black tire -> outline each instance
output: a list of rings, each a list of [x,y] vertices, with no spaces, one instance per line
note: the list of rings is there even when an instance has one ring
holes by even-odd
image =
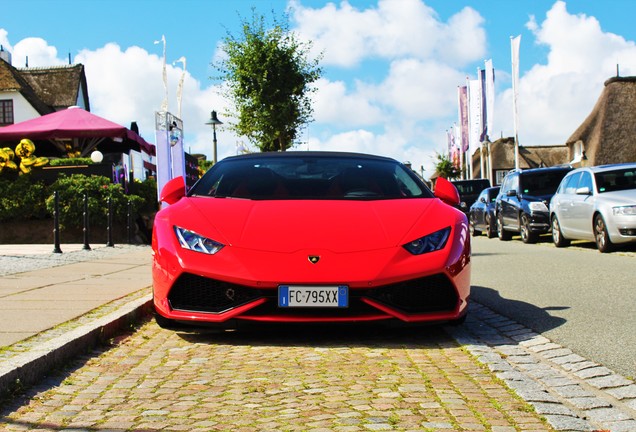
[[[610,252],[614,250],[614,246],[610,239],[607,231],[607,227],[603,218],[601,214],[597,214],[594,219],[594,231],[596,242],[597,248],[601,253],[605,253]]]
[[[495,224],[493,224],[490,218],[490,216],[486,216],[486,224],[487,228],[486,230],[486,234],[489,239],[497,236],[497,230]]]
[[[520,220],[520,231],[521,237],[523,242],[527,244],[536,243],[538,239],[538,235],[530,231],[528,216],[526,214],[522,214]]]
[[[566,239],[563,235],[560,229],[560,225],[556,216],[557,215],[553,215],[551,223],[552,227],[552,237],[554,245],[558,248],[570,246],[570,240]]]
[[[512,234],[511,233],[506,231],[503,226],[503,219],[501,215],[502,214],[499,214],[496,221],[497,221],[497,233],[499,240],[503,241],[507,241],[512,239]]]
[[[452,326],[454,327],[463,325],[465,322],[467,318],[468,313],[465,313],[464,315],[457,319],[449,321],[447,324],[447,325]]]
[[[475,237],[480,236],[482,232],[476,229],[475,228],[474,223],[471,221],[469,223],[469,230],[472,236]]]

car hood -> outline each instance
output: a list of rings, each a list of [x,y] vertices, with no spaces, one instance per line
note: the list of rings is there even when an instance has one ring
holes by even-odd
[[[196,197],[188,197],[169,207],[171,223],[194,231],[199,234],[234,247],[285,253],[290,253],[310,247],[341,253],[388,248],[397,246],[448,226],[454,225],[459,212],[437,199],[404,199],[371,201],[329,200],[289,200],[281,201]]]

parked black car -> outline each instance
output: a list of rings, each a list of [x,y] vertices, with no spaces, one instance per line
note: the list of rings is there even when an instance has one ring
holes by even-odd
[[[483,190],[490,187],[491,185],[488,179],[473,179],[469,180],[462,180],[450,181],[457,188],[460,198],[460,204],[458,208],[466,214],[468,215],[469,209]]]
[[[484,189],[470,208],[468,214],[470,230],[473,236],[477,236],[481,235],[482,231],[485,231],[488,238],[494,238],[497,234],[496,221],[494,215],[496,198],[501,188],[497,186]]]
[[[502,182],[499,193],[496,199],[495,208],[497,227],[497,233],[500,240],[510,240],[514,232],[520,233],[523,243],[535,243],[541,234],[548,233],[551,227],[549,216],[549,203],[551,198],[555,193],[562,179],[572,168],[568,166],[558,166],[560,167],[541,168],[522,170],[514,170],[508,173]]]

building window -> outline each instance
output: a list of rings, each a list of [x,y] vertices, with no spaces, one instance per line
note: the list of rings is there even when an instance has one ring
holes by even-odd
[[[0,126],[10,125],[14,123],[13,106],[13,100],[0,100]]]

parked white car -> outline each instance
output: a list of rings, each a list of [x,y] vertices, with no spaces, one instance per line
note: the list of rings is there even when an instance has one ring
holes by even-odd
[[[630,242],[636,242],[636,163],[629,163],[577,168],[564,177],[550,203],[550,212],[553,242],[558,247],[568,246],[571,240],[586,240],[595,241],[599,252],[608,252],[614,249],[615,245]]]

